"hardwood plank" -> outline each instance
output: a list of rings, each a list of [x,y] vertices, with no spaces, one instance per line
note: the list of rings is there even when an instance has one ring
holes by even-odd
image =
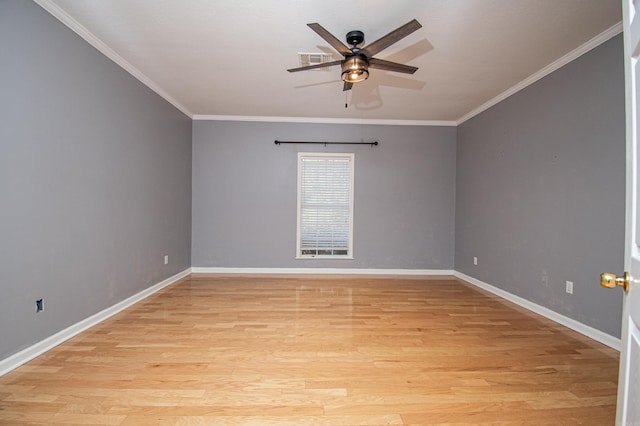
[[[311,425],[361,424],[614,424],[619,353],[592,340],[455,279],[326,277],[322,276],[241,277],[192,275],[74,338],[0,378],[0,424],[112,424],[116,425],[173,424],[280,424]]]

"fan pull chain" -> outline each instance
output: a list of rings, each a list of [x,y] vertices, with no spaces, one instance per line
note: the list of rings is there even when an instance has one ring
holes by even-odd
[[[345,91],[345,109],[349,108],[348,107],[348,92],[350,91]]]

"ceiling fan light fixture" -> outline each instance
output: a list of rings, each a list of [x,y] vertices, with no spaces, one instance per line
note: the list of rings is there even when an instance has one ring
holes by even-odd
[[[368,79],[369,75],[368,69],[370,65],[374,68],[409,74],[415,73],[419,68],[384,60],[378,59],[373,56],[422,27],[422,25],[414,18],[413,20],[362,48],[357,47],[364,42],[364,33],[358,30],[350,31],[346,36],[347,43],[352,47],[348,47],[318,23],[312,23],[306,24],[344,57],[344,59],[306,65],[286,70],[292,72],[324,68],[341,64],[341,78],[344,82],[343,91],[351,90],[353,83],[357,83]]]
[[[358,56],[353,56],[346,59],[342,64],[342,73],[341,77],[343,81],[351,83],[355,83],[360,82],[366,80],[369,76],[368,68],[369,64],[365,58]]]

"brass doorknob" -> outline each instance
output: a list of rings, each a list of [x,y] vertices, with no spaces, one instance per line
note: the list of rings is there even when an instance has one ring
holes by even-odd
[[[627,294],[629,290],[630,276],[628,272],[625,272],[623,276],[617,277],[615,274],[606,272],[600,275],[600,283],[603,287],[610,288],[614,288],[617,286],[622,286]]]

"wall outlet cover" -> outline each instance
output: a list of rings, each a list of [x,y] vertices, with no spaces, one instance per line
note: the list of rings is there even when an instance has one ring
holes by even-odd
[[[569,294],[573,294],[573,282],[571,281],[566,281],[566,292]]]

